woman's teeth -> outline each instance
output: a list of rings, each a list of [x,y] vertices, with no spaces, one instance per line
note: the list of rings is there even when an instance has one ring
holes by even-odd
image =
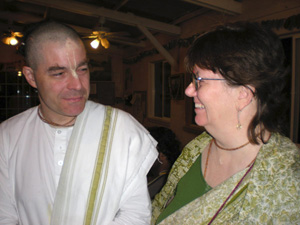
[[[205,108],[204,105],[203,105],[199,103],[195,103],[195,108],[200,109],[204,109]]]

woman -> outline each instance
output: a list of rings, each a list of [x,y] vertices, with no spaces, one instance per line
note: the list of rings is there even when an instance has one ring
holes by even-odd
[[[157,160],[155,162],[151,168],[147,176],[148,182],[148,189],[150,196],[151,200],[153,200],[155,196],[162,188],[166,182],[171,167],[180,154],[181,153],[180,148],[180,143],[177,139],[176,135],[171,129],[164,127],[149,127],[148,130],[153,138],[158,142],[156,147],[159,153]]]
[[[197,125],[205,127],[206,131],[189,143],[183,150],[181,155],[174,164],[166,184],[153,201],[153,213],[152,224],[276,224],[300,224],[300,160],[298,148],[287,138],[280,134],[283,127],[281,122],[284,116],[284,107],[286,100],[282,93],[287,73],[284,64],[284,54],[280,41],[275,34],[254,23],[236,23],[220,27],[199,37],[188,50],[186,61],[187,68],[193,75],[194,80],[185,90],[186,95],[193,98],[195,106],[195,121]]]

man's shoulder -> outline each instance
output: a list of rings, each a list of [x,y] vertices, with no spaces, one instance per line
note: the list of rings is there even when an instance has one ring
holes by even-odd
[[[31,117],[32,117],[33,113],[35,113],[37,107],[33,107],[28,109],[27,110],[20,113],[2,122],[0,125],[1,128],[5,127],[6,128],[12,127],[12,128],[19,125],[23,123],[29,122]]]
[[[132,116],[132,115],[127,112],[123,110],[112,106],[106,105],[100,104],[102,103],[97,103],[92,101],[88,101],[87,104],[91,111],[94,112],[96,110],[97,110],[104,113],[107,109],[112,109],[112,111],[114,111],[118,117],[125,118],[129,119],[130,118],[134,120],[135,120]]]
[[[114,125],[118,127],[126,128],[127,133],[136,132],[140,132],[149,133],[139,121],[134,118],[131,114],[121,109],[113,107],[113,106],[104,105],[99,103],[91,102],[93,101],[88,101],[87,104],[87,109],[89,109],[89,110],[88,114],[92,113],[93,115],[97,115],[97,117],[99,117],[104,116],[108,109],[111,109],[112,114],[111,114],[114,119],[117,119],[114,121],[118,121]]]

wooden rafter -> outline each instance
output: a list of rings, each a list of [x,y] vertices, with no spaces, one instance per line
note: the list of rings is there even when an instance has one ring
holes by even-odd
[[[149,29],[172,35],[178,35],[182,32],[179,26],[172,25],[149,19],[137,16],[133,14],[128,13],[124,13],[113,10],[107,9],[102,7],[98,7],[93,5],[80,2],[72,1],[50,0],[52,1],[46,0],[19,0],[17,1],[35,4],[51,8],[53,8],[70,12],[88,16],[100,17],[102,16],[112,21],[118,22],[132,26],[137,26],[138,24],[142,24]]]
[[[242,13],[242,3],[235,0],[182,0],[184,1],[198,5],[202,6],[203,7],[208,8],[225,13],[233,15],[240,14]]]

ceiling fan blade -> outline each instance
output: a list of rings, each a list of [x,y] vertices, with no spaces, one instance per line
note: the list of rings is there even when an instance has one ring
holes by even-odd
[[[95,35],[102,35],[106,33],[105,31],[93,31],[92,34]]]
[[[23,37],[23,34],[20,32],[12,32],[12,35],[16,37],[21,37],[19,38]]]
[[[94,39],[98,37],[95,35],[91,35],[89,36],[84,36],[81,38],[86,39]]]
[[[109,36],[127,36],[131,35],[127,32],[123,31],[119,32],[108,32],[104,35]]]
[[[110,45],[109,41],[105,38],[101,38],[100,40],[101,44],[105,49],[109,48]]]

